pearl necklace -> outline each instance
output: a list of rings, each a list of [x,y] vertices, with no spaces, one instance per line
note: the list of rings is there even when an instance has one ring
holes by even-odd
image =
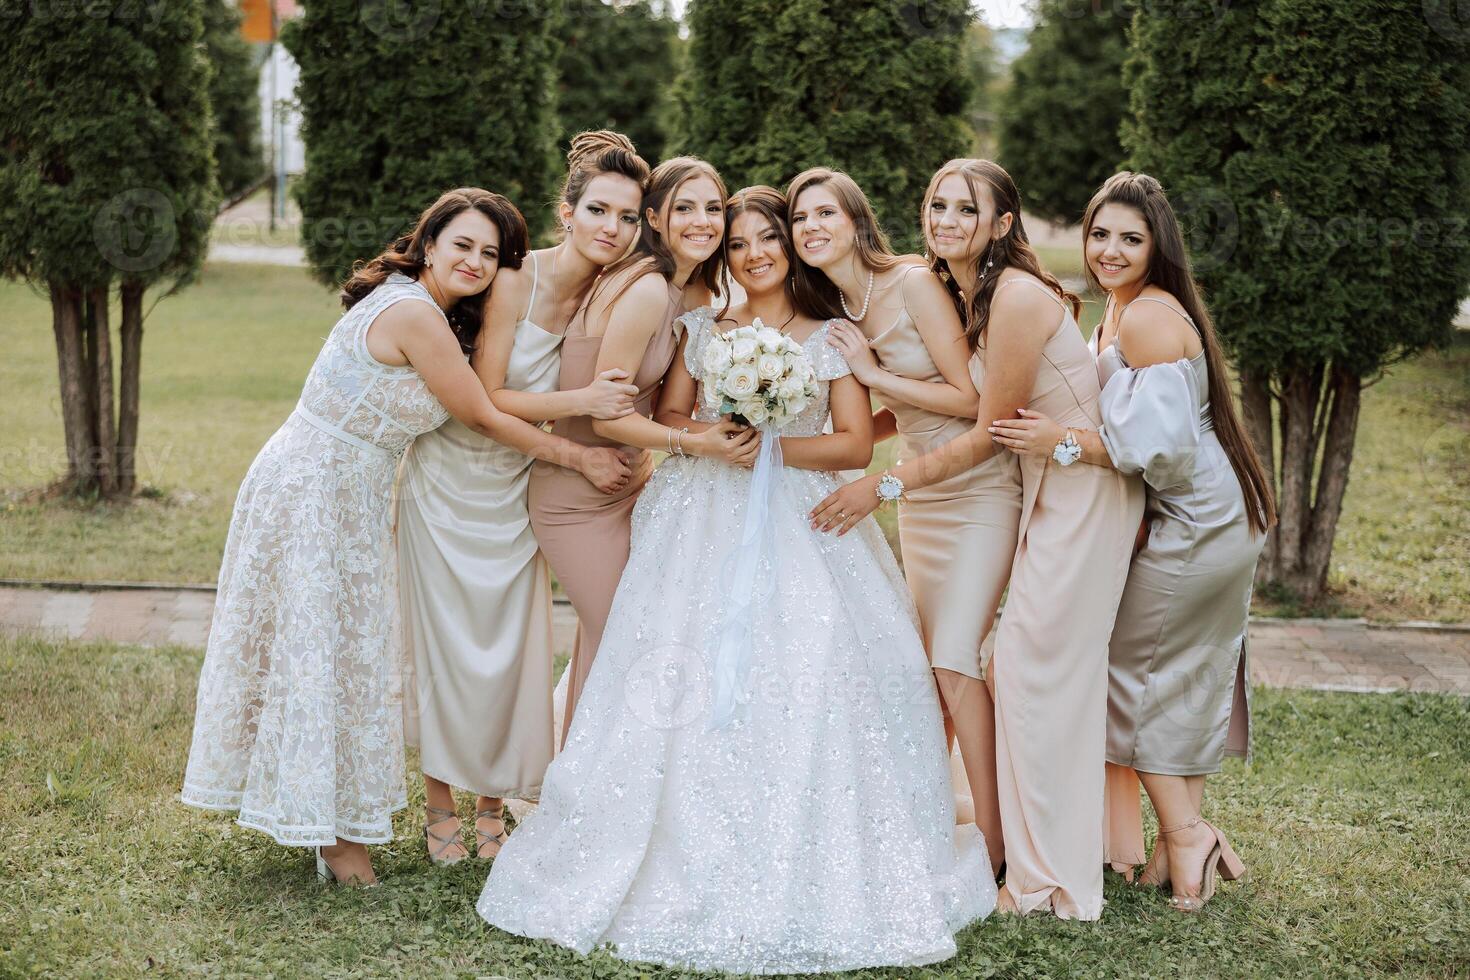
[[[870,271],[861,311],[855,315],[846,304],[845,294],[839,288],[839,296],[842,308],[850,321],[856,323],[861,321],[865,316],[868,310],[874,282],[875,273]]]

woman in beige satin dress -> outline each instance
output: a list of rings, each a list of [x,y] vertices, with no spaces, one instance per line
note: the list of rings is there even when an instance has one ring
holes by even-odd
[[[652,172],[642,203],[643,224],[633,251],[609,268],[568,326],[562,352],[559,386],[563,391],[584,386],[601,371],[626,371],[637,389],[633,413],[618,419],[598,420],[583,416],[558,420],[552,431],[582,446],[615,448],[622,451],[675,449],[675,432],[651,420],[661,382],[677,350],[680,313],[706,303],[718,282],[725,188],[716,171],[704,161],[682,156],[663,163]],[[537,541],[578,614],[579,630],[568,674],[562,741],[571,726],[576,701],[600,643],[604,625],[628,555],[631,514],[643,480],[634,480],[615,493],[604,494],[564,468],[540,465],[532,469],[529,494],[530,517]],[[682,449],[699,455],[720,445],[736,428],[726,423],[708,432],[685,436]]]
[[[1197,912],[1213,894],[1215,873],[1234,879],[1245,870],[1223,835],[1201,817],[1205,776],[1220,771],[1225,754],[1247,755],[1250,725],[1245,637],[1255,566],[1275,514],[1270,485],[1234,410],[1222,352],[1189,268],[1176,218],[1159,183],[1147,175],[1123,172],[1108,180],[1084,213],[1084,249],[1089,279],[1109,296],[1107,311],[1091,344],[1102,385],[1100,429],[1076,432],[1086,462],[1142,476],[1147,486],[1147,535],[1132,563],[1110,643],[1108,739],[1109,858],[1115,865],[1132,866],[1144,858],[1137,782],[1147,790],[1160,821],[1160,845],[1140,881],[1172,889],[1172,908]],[[997,424],[999,439],[1019,453],[1038,454],[1057,439],[1058,425],[1038,415]]]
[[[536,797],[553,752],[550,581],[529,524],[525,495],[533,458],[451,421],[413,444],[400,473],[397,510],[399,580],[412,689],[405,702],[407,740],[418,746],[426,787],[426,844],[435,863],[452,863],[465,857],[451,786],[477,793],[476,826],[479,857],[493,857],[503,838],[502,797]],[[563,329],[602,268],[621,256],[635,235],[647,165],[619,133],[581,133],[572,142],[559,210],[565,239],[555,247],[532,251],[520,269],[501,271],[486,306],[484,331],[471,361],[498,408],[535,425],[576,413],[612,418],[632,411],[632,388],[611,372],[574,391],[556,392]],[[561,439],[565,472],[608,494],[624,487],[634,474],[624,457],[609,450],[590,451]]]
[[[1097,920],[1102,909],[1103,749],[1106,731],[1107,648],[1143,503],[1140,483],[1111,470],[1027,456],[1021,464],[1022,512],[1007,601],[988,668],[994,698],[997,788],[1007,867],[999,908],[1011,911],[1049,910],[1062,918]],[[935,451],[847,485],[813,509],[816,525],[843,533],[877,507],[879,486],[899,495],[941,483],[1006,451],[991,439],[991,423],[1026,409],[1045,413],[1066,425],[1097,427],[1099,388],[1095,366],[1074,318],[1076,301],[1039,267],[1021,224],[1018,192],[1006,171],[987,161],[964,161],[965,193],[976,212],[960,229],[973,286],[963,291],[977,351],[969,364],[981,398],[975,427]],[[978,234],[983,219],[990,234]]]
[[[873,419],[878,439],[898,435],[900,460],[917,458],[972,429],[978,397],[966,366],[970,353],[956,303],[957,289],[944,279],[939,259],[931,270],[918,258],[893,255],[859,186],[842,173],[818,167],[796,177],[788,193],[802,262],[796,270],[796,286],[810,302],[834,315],[847,314],[830,329],[829,342],[843,353],[856,378],[871,390],[884,408]],[[948,724],[956,735],[979,827],[985,836],[993,868],[999,868],[1005,858],[995,787],[993,708],[980,671],[981,651],[1007,583],[1019,525],[1022,496],[1018,464],[1007,454],[997,454],[982,465],[907,496],[897,518],[905,577],[918,609],[923,640],[937,679]]]

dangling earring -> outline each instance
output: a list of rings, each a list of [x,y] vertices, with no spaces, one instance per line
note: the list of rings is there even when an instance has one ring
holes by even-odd
[[[430,258],[426,255],[423,260],[423,264],[426,269],[432,269],[432,262]]]
[[[982,282],[993,266],[995,261],[993,256],[996,239],[992,239],[989,247],[987,251],[987,260],[984,268],[977,279],[977,283]]]

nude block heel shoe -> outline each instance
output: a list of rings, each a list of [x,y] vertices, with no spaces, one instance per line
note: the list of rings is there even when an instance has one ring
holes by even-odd
[[[1228,841],[1219,830],[1198,816],[1166,832],[1171,833],[1190,828],[1203,822],[1215,837],[1215,841],[1204,863],[1199,896],[1172,895],[1169,901],[1170,907],[1180,912],[1197,913],[1211,900],[1215,891],[1217,873],[1223,880],[1237,880],[1245,874],[1245,868]]]

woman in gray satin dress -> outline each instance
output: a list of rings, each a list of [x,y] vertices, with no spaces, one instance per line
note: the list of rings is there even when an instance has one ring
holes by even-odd
[[[1144,859],[1136,783],[1142,782],[1159,818],[1161,843],[1140,880],[1173,890],[1172,908],[1198,912],[1213,894],[1215,873],[1233,879],[1245,871],[1223,834],[1200,818],[1205,776],[1220,771],[1225,754],[1247,755],[1250,722],[1245,637],[1255,565],[1275,515],[1270,485],[1232,404],[1223,355],[1189,268],[1177,220],[1157,179],[1124,171],[1109,179],[1094,197],[1084,215],[1086,269],[1091,284],[1108,296],[1107,311],[1091,342],[1102,386],[1100,431],[1073,431],[1087,462],[1142,476],[1148,490],[1145,520],[1109,645],[1108,761],[1108,861],[1126,868]],[[1049,419],[1030,413],[1021,419],[996,423],[998,441],[1019,453],[1049,453],[1066,434]]]

